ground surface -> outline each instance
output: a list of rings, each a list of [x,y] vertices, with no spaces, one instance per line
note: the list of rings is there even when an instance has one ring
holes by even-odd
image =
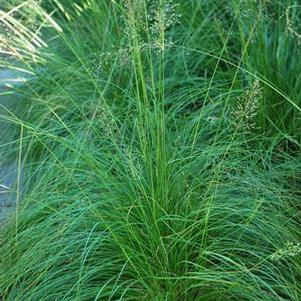
[[[10,146],[3,146],[9,130],[6,123],[2,121],[0,117],[0,225],[4,222],[8,214],[12,212],[15,206],[15,199],[14,195],[15,185],[17,174],[17,161],[13,159],[13,158],[9,160],[2,155],[5,150],[5,148]],[[0,104],[10,109],[15,104],[13,100],[9,96],[3,95],[3,92],[8,92],[10,88],[6,85],[11,83],[16,76],[14,73],[8,70],[0,70]],[[2,106],[0,109],[0,116],[5,113],[5,109]]]

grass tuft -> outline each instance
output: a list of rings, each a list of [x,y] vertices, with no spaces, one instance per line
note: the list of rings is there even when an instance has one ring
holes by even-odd
[[[293,21],[298,17],[295,4],[289,8],[283,0],[273,6],[271,1],[212,1],[143,0],[109,1],[87,0],[69,2],[55,0],[51,1],[8,1],[1,13],[1,65],[21,72],[26,79],[22,85],[11,87],[10,94],[20,96],[15,110],[2,106],[1,119],[12,127],[11,138],[0,148],[4,155],[18,158],[17,205],[15,214],[8,220],[0,236],[0,294],[6,300],[66,300],[239,301],[297,301],[301,300],[300,199],[300,160],[298,67],[299,49]]]

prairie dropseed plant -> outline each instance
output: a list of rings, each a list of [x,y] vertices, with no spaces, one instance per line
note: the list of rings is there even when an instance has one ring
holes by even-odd
[[[266,74],[260,71],[255,49],[266,26],[256,11],[255,1],[218,1],[142,0],[110,1],[90,0],[66,1],[54,0],[37,2],[32,10],[37,36],[46,43],[35,49],[36,59],[28,57],[10,63],[35,75],[23,85],[14,89],[20,98],[17,108],[0,114],[3,121],[13,124],[17,133],[10,142],[20,163],[24,164],[24,182],[15,214],[8,219],[0,237],[0,295],[6,300],[47,300],[210,301],[301,301],[300,220],[300,161],[297,155],[284,151],[275,153],[278,139],[285,139],[297,129],[291,125],[292,132],[277,131],[277,137],[271,135],[266,124],[282,124],[284,120],[270,113],[269,92],[281,99],[291,100],[278,85],[266,76],[274,74],[272,68],[266,64]],[[17,39],[10,44],[7,34],[2,35],[5,43],[22,54],[34,35],[23,34],[19,44]],[[10,0],[11,6],[1,13],[5,18],[13,16],[12,29],[19,24],[17,12],[20,4]],[[240,15],[240,5],[248,5],[248,13],[259,19],[250,30],[246,15]],[[25,13],[22,18],[23,24],[32,24],[31,15]],[[259,2],[264,16],[267,2]]]

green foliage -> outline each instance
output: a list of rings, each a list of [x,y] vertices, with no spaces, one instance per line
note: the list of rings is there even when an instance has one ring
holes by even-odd
[[[253,41],[247,51],[246,58],[246,63],[251,72],[256,72],[257,76],[267,81],[270,85],[262,85],[262,97],[260,104],[258,115],[258,125],[260,129],[269,135],[278,136],[288,135],[291,140],[297,139],[298,143],[300,142],[300,71],[301,54],[300,49],[300,38],[297,33],[295,25],[300,22],[300,17],[297,12],[300,11],[300,7],[279,2],[272,7],[266,4],[262,8],[262,13],[256,27],[256,33]],[[248,36],[250,31],[251,25],[243,19],[240,26],[244,41]],[[250,13],[252,18],[252,11]]]
[[[17,109],[1,114],[1,119],[13,125],[16,133],[10,141],[19,159],[19,169],[23,164],[24,182],[21,190],[20,173],[17,188],[18,203],[16,211],[1,233],[0,258],[0,294],[7,300],[86,300],[255,301],[301,300],[300,213],[299,102],[298,43],[296,35],[283,31],[286,3],[273,6],[267,1],[172,1],[168,0],[146,1],[110,1],[88,0],[84,1],[29,1],[2,12],[3,30],[1,45],[6,55],[1,64],[24,73],[25,83],[12,91],[21,95]],[[274,20],[269,21],[269,14],[273,14]]]

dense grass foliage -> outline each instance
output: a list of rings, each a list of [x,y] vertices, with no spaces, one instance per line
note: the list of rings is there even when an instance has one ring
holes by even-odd
[[[15,215],[8,220],[1,234],[0,257],[0,294],[6,300],[57,300],[246,301],[301,301],[300,173],[300,54],[298,24],[300,7],[293,1],[269,1],[145,0],[107,1],[93,0],[65,1],[44,1],[7,1],[1,13],[1,65],[22,73],[22,84],[3,91],[2,95],[18,96],[17,109],[9,110],[2,106],[1,117],[11,128],[9,139],[1,148],[2,155],[18,158],[17,205]]]

